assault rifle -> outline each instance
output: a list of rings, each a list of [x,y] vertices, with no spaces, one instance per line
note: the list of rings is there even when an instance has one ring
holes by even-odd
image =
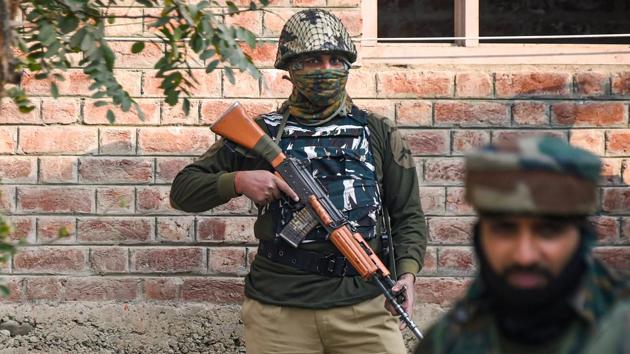
[[[355,232],[344,215],[335,207],[322,186],[311,174],[303,162],[286,156],[279,147],[245,112],[239,103],[235,101],[211,128],[212,131],[240,146],[258,154],[271,164],[277,173],[295,192],[299,197],[296,217],[289,223],[290,227],[285,229],[279,235],[296,248],[305,234],[304,230],[310,230],[314,225],[313,220],[324,227],[328,234],[328,238],[365,281],[372,281],[376,284],[407,326],[419,340],[424,338],[417,326],[401,306],[404,299],[404,289],[397,294],[392,291],[394,283],[387,268],[359,233]]]

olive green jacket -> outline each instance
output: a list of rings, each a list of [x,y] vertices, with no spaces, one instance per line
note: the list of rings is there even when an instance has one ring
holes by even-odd
[[[583,353],[585,347],[590,340],[596,337],[602,322],[616,304],[627,296],[627,284],[610,272],[599,262],[589,258],[587,271],[578,289],[569,301],[578,316],[563,336],[554,342],[540,347],[525,347],[510,343],[500,336],[491,312],[484,305],[484,287],[478,276],[473,282],[464,298],[456,303],[452,309],[428,331],[425,338],[416,349],[415,354],[489,354],[512,353],[570,354]]]
[[[368,119],[370,146],[375,162],[377,177],[383,191],[382,200],[390,216],[391,236],[395,251],[395,263],[398,274],[409,273],[416,274],[422,267],[427,241],[426,222],[421,209],[415,165],[411,153],[400,133],[390,120],[370,113]],[[245,295],[266,303],[313,308],[326,308],[353,304],[376,296],[380,293],[377,288],[357,277],[330,278],[301,272],[296,269],[275,263],[263,257],[256,257],[246,280]],[[197,161],[187,166],[177,175],[172,184],[170,196],[171,203],[175,208],[190,212],[203,212],[225,203],[237,196],[234,186],[235,171],[246,170],[272,170],[271,166],[261,158],[247,154],[219,140]],[[275,237],[272,223],[263,216],[258,218],[254,228],[255,236],[260,239],[271,239]],[[306,249],[328,252],[334,248],[330,242],[316,242],[301,246]],[[256,119],[257,123],[267,132],[263,119]],[[378,240],[371,240],[371,247],[378,248]]]

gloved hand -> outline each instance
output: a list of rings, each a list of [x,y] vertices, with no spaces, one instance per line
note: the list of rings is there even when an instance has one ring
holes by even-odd
[[[264,205],[282,197],[282,192],[290,198],[297,202],[299,199],[296,193],[291,189],[287,183],[277,176],[270,172],[265,170],[253,170],[251,171],[237,171],[235,177],[235,189],[237,193],[244,195],[255,203],[260,206]]]

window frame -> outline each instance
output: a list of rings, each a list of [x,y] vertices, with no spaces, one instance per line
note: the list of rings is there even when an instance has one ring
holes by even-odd
[[[366,63],[415,64],[618,64],[630,64],[630,45],[622,44],[556,44],[514,43],[479,43],[478,39],[457,40],[452,43],[380,43],[375,40],[378,36],[378,0],[361,0],[362,34],[360,44],[360,61]],[[479,37],[479,0],[454,0],[454,37]]]

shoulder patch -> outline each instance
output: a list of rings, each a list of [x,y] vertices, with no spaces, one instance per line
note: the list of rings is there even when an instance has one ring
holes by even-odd
[[[393,158],[396,163],[400,166],[406,168],[411,168],[415,166],[415,162],[414,161],[410,150],[406,142],[398,129],[394,128],[390,136],[390,143],[392,151]]]

